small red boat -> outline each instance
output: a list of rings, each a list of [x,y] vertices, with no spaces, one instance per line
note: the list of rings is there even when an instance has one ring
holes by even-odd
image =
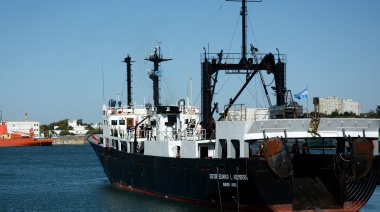
[[[0,125],[0,147],[4,147],[25,146],[51,146],[52,144],[52,139],[43,138],[39,139],[34,138],[34,133],[33,128],[30,129],[29,134],[25,134],[19,133],[9,134],[8,131],[7,126],[3,121]]]

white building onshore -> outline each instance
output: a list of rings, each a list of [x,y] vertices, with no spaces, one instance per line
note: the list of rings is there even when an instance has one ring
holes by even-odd
[[[338,114],[342,114],[346,112],[351,113],[351,112],[357,115],[360,115],[362,111],[362,107],[361,102],[355,102],[351,99],[340,99],[336,96],[332,97],[330,96],[325,99],[320,97],[319,102],[319,111],[327,115],[331,115],[333,112],[337,112]]]
[[[68,126],[70,126],[74,129],[70,130],[67,130],[71,133],[69,134],[73,134],[77,135],[82,136],[86,134],[88,130],[87,131],[86,126],[79,125],[77,119],[75,119],[72,121],[68,120]],[[54,130],[53,130],[55,134],[59,135],[62,130],[57,130],[59,126],[54,126]]]

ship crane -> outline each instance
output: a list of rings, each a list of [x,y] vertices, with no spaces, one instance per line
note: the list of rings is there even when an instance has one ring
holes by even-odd
[[[204,60],[202,63],[202,77],[201,81],[202,87],[202,120],[203,126],[206,130],[208,139],[210,138],[213,131],[214,123],[213,114],[218,104],[214,102],[214,107],[212,107],[218,75],[219,71],[224,70],[226,74],[246,74],[246,81],[234,98],[230,98],[226,108],[221,115],[218,120],[222,120],[228,112],[229,109],[235,102],[257,72],[264,70],[274,75],[275,87],[274,89],[276,97],[276,106],[280,106],[285,105],[286,101],[285,102],[286,85],[285,78],[286,72],[285,55],[276,54],[276,55],[269,53],[265,55],[259,55],[262,60],[257,59],[258,53],[254,50],[257,61],[254,62],[254,58],[247,58],[246,43],[246,2],[261,2],[261,0],[226,0],[229,1],[242,1],[242,8],[240,14],[242,17],[242,49],[240,54],[229,54],[225,57],[222,50],[220,53],[204,53]],[[234,60],[239,59],[239,62],[234,64],[228,63],[220,63],[224,59],[228,58]],[[267,90],[266,92],[267,98],[270,105],[272,106]],[[277,64],[275,61],[275,57],[278,57]],[[266,90],[263,78],[264,89]],[[284,58],[281,61],[280,57]]]
[[[261,83],[262,82],[265,93],[270,107],[272,107],[271,101],[269,95],[268,91],[267,90],[263,76],[261,70],[259,73],[261,79]],[[251,44],[250,44],[251,46],[250,51],[251,49],[251,53],[254,57],[255,63],[258,64],[258,60],[256,52],[258,52],[258,49],[256,48]],[[249,77],[249,75],[247,71],[247,80]]]

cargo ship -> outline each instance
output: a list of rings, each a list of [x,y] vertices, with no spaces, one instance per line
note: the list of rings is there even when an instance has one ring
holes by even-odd
[[[357,211],[365,205],[377,186],[380,168],[379,145],[379,135],[380,119],[350,118],[322,118],[319,112],[319,98],[313,98],[314,113],[305,113],[303,108],[292,97],[291,91],[286,88],[286,57],[277,50],[277,54],[260,54],[252,45],[250,55],[246,51],[245,19],[246,15],[246,1],[242,0],[242,52],[238,54],[229,54],[205,52],[201,55],[201,87],[202,105],[199,109],[183,99],[172,105],[161,105],[159,84],[160,78],[159,64],[172,59],[164,59],[159,46],[155,48],[153,54],[144,59],[154,63],[149,77],[153,82],[153,104],[135,105],[132,100],[131,85],[131,58],[129,54],[124,60],[127,68],[127,102],[123,104],[120,100],[110,99],[107,105],[103,106],[102,114],[103,134],[91,135],[86,138],[97,156],[110,183],[116,188],[188,202],[211,205],[222,209],[229,208],[240,210],[265,211]],[[276,94],[276,103],[268,108],[246,108],[245,104],[237,104],[236,100],[254,76],[261,75],[261,70],[273,75],[275,85],[273,89]],[[214,102],[215,88],[219,71],[232,74],[245,74],[246,79],[236,96],[228,99],[221,113],[216,114],[218,103]],[[314,149],[308,142],[318,142],[318,149]],[[228,61],[239,61],[234,64]],[[268,93],[263,83],[268,98]]]
[[[29,129],[29,133],[8,133],[8,129],[6,123],[3,121],[1,121],[0,126],[0,147],[6,147],[27,146],[51,146],[52,144],[52,139],[42,138],[34,138],[34,132],[33,128]]]

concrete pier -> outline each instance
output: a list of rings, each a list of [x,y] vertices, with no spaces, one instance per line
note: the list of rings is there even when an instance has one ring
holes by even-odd
[[[88,144],[88,142],[86,140],[86,136],[59,136],[61,137],[53,138],[52,137],[53,141],[52,145],[81,145]]]

